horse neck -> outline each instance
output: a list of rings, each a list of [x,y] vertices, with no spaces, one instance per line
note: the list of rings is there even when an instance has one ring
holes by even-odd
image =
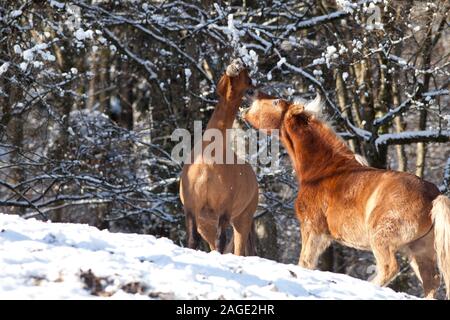
[[[237,98],[233,100],[227,100],[223,98],[220,98],[219,102],[216,107],[207,125],[207,129],[217,129],[221,131],[225,135],[226,129],[231,129],[235,118],[242,98]]]
[[[300,183],[311,181],[315,181],[338,171],[342,171],[351,167],[360,166],[358,162],[355,160],[353,152],[328,128],[321,124],[312,123],[308,128],[290,128],[286,126],[282,133],[282,140],[286,147],[290,156],[297,174]]]
[[[227,138],[227,129],[231,129],[239,107],[242,97],[235,100],[228,100],[220,98],[219,102],[216,106],[212,115],[207,125],[206,130],[211,129],[216,129],[221,132],[222,142],[222,151],[224,156],[226,155],[229,149]],[[204,148],[212,143],[212,141],[202,141],[202,148]],[[217,142],[215,139],[214,141],[216,144]]]

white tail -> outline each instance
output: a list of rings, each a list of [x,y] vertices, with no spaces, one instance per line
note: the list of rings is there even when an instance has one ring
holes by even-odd
[[[435,248],[437,255],[438,266],[445,284],[446,288],[447,299],[450,299],[450,199],[443,195],[439,195],[433,202],[433,206],[431,211],[432,219],[434,224],[435,240]]]

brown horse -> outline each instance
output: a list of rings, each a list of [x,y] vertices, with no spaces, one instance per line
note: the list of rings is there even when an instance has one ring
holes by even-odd
[[[397,251],[404,252],[409,255],[413,269],[422,283],[426,297],[434,297],[440,283],[436,268],[436,261],[445,283],[448,297],[450,280],[450,199],[441,194],[434,184],[407,173],[372,168],[361,165],[350,150],[328,125],[319,119],[316,112],[321,108],[320,98],[305,104],[295,104],[260,93],[255,93],[254,101],[244,117],[253,127],[271,130],[280,129],[280,137],[289,154],[297,175],[300,187],[295,207],[297,216],[301,224],[302,247],[299,263],[302,267],[315,268],[320,255],[329,245],[332,240],[336,240],[348,246],[359,249],[372,251],[376,259],[378,273],[372,281],[379,285],[387,285],[398,272],[398,267],[395,255]]]
[[[253,217],[258,201],[258,187],[255,173],[249,164],[237,164],[237,156],[233,153],[234,164],[219,163],[213,161],[203,154],[191,156],[192,164],[186,164],[183,168],[180,185],[180,197],[185,210],[188,244],[189,248],[197,248],[200,234],[209,245],[211,250],[217,250],[223,254],[226,244],[226,228],[231,224],[233,228],[233,239],[226,251],[234,249],[236,255],[255,255]],[[220,131],[223,140],[214,143],[220,142],[224,158],[227,151],[226,129],[231,128],[246,91],[252,87],[248,73],[241,60],[237,59],[230,64],[218,83],[217,90],[219,101],[209,121],[206,129],[215,129]],[[201,140],[202,150],[206,150],[211,142]]]

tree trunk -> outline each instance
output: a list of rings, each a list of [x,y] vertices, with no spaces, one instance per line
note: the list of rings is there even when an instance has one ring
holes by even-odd
[[[343,115],[349,119],[353,124],[353,116],[351,110],[347,105],[348,104],[348,100],[346,88],[342,77],[342,73],[337,67],[334,71],[334,76],[336,88],[336,94],[339,107]],[[353,152],[360,153],[359,145],[357,144],[355,140],[349,140],[349,146]]]
[[[431,61],[431,57],[434,47],[438,41],[442,33],[444,26],[447,25],[445,14],[439,24],[438,30],[435,32],[433,29],[435,13],[433,10],[430,10],[430,14],[428,17],[428,29],[424,43],[424,47],[422,56],[423,60],[422,65],[422,70],[429,70]],[[425,143],[418,143],[416,151],[417,155],[416,162],[416,176],[423,177],[425,168],[426,154],[427,149]],[[420,111],[419,122],[419,130],[426,130],[427,122],[427,105],[426,103]],[[423,78],[423,92],[427,92],[429,90],[431,77],[431,73],[425,72]],[[450,5],[447,1],[446,6],[446,10],[449,10]]]
[[[396,150],[398,166],[397,169],[399,171],[407,171],[407,158],[404,145],[396,145]],[[397,106],[401,104],[400,94],[398,90],[398,86],[397,79],[392,80],[392,101],[394,106]],[[401,114],[394,118],[395,130],[397,134],[405,130],[405,125]]]

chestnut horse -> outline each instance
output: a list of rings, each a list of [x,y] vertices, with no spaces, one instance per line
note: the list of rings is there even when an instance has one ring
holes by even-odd
[[[255,93],[253,102],[244,117],[253,127],[270,130],[279,129],[282,142],[287,150],[296,172],[300,186],[295,206],[297,216],[301,225],[302,246],[299,265],[308,268],[315,268],[322,252],[335,240],[353,248],[372,251],[376,259],[377,273],[373,280],[375,284],[383,286],[388,284],[398,272],[398,266],[395,255],[397,251],[409,254],[413,269],[422,283],[426,297],[434,297],[440,283],[436,267],[436,261],[445,283],[448,297],[450,280],[450,199],[441,194],[435,185],[408,173],[373,168],[361,165],[355,158],[352,152],[327,124],[319,119],[317,113],[321,108],[320,96],[307,104],[296,104],[260,93]]]
[[[233,238],[227,248],[227,252],[234,249],[234,255],[255,255],[253,215],[256,210],[258,201],[258,187],[255,173],[249,164],[237,164],[237,157],[233,152],[234,164],[218,163],[208,160],[206,155],[191,156],[192,164],[185,164],[182,171],[180,186],[180,197],[183,204],[186,217],[188,247],[196,250],[200,236],[209,244],[211,250],[217,250],[223,254],[226,244],[226,229],[230,224],[233,228]],[[223,141],[219,141],[223,148],[222,153],[225,158],[227,146],[226,130],[231,128],[246,91],[252,87],[251,80],[246,69],[241,60],[237,59],[230,64],[218,83],[217,90],[219,101],[209,121],[206,129],[216,129],[222,133]],[[212,142],[200,141],[203,151]]]

